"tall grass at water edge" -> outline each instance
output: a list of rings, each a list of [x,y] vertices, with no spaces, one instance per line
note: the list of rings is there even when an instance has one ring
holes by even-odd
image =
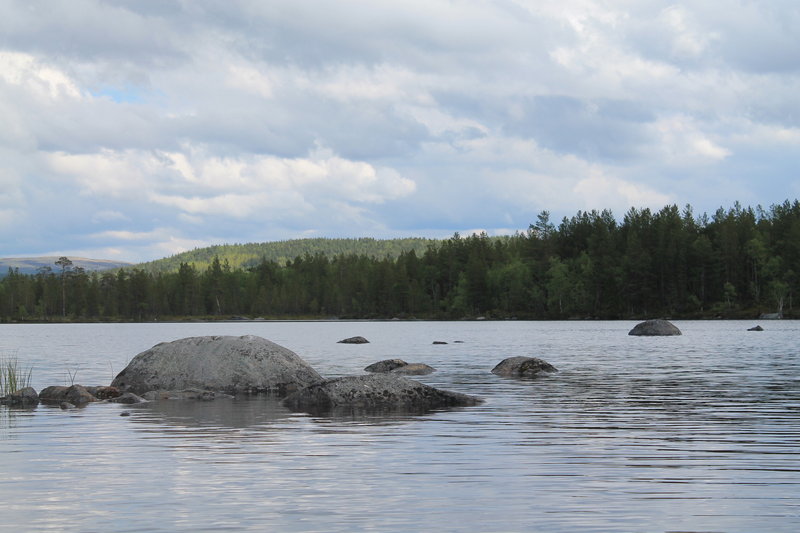
[[[0,397],[4,397],[23,388],[30,386],[32,375],[32,367],[23,368],[15,354],[0,354]]]

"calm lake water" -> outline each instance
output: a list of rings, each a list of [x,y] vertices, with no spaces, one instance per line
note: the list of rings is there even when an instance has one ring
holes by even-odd
[[[800,322],[762,321],[765,332],[747,332],[757,321],[675,322],[684,336],[647,338],[626,335],[635,322],[259,322],[166,324],[0,325],[0,352],[33,366],[33,387],[79,383],[89,385],[108,384],[133,356],[157,343],[195,335],[259,335],[292,349],[327,377],[362,373],[365,365],[391,356],[432,365],[439,371],[418,379],[430,385],[484,397],[484,405],[421,415],[324,418],[286,411],[275,401],[262,398],[199,402],[156,402],[135,406],[96,403],[74,411],[44,406],[29,410],[0,409],[0,530],[41,531],[653,531],[800,531]],[[520,355],[541,357],[559,368],[560,373],[530,381],[499,378],[489,372],[502,358]],[[335,342],[353,335],[365,335],[371,344],[348,345]]]

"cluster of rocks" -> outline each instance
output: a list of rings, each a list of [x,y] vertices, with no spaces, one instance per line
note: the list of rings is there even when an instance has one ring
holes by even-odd
[[[436,370],[424,363],[408,363],[401,359],[388,359],[371,364],[364,369],[370,375],[348,376],[326,380],[306,362],[291,350],[260,337],[248,335],[239,337],[227,336],[191,337],[159,344],[139,354],[115,377],[110,386],[86,387],[80,385],[47,387],[38,394],[30,386],[0,399],[3,403],[16,406],[28,406],[43,402],[67,408],[100,401],[127,404],[156,400],[211,400],[243,394],[265,393],[282,397],[284,406],[294,410],[317,412],[341,408],[419,410],[476,405],[482,402],[481,398],[438,389],[404,377],[408,375],[427,375]],[[498,364],[490,371],[495,375],[514,378],[533,378],[558,371],[553,365],[534,357],[509,357]],[[648,320],[631,329],[629,335],[681,335],[680,330],[666,320]],[[364,337],[352,337],[338,342],[350,344],[369,343]]]
[[[80,406],[95,402],[108,402],[124,404],[142,403],[144,399],[130,392],[123,392],[112,386],[85,386],[78,384],[68,386],[50,386],[43,389],[38,393],[31,387],[26,387],[6,396],[2,401],[8,405],[25,407],[34,406],[40,403],[58,405],[64,409]]]

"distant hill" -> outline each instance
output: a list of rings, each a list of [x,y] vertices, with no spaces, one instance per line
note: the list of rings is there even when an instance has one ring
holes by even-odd
[[[4,276],[8,273],[8,269],[19,269],[19,274],[36,274],[41,267],[50,267],[55,271],[59,271],[60,267],[54,263],[60,258],[56,256],[43,256],[39,257],[0,258],[0,277]],[[129,267],[134,265],[132,263],[99,259],[93,259],[67,256],[73,263],[73,267],[79,267],[89,271],[100,271],[123,267]]]
[[[420,256],[424,253],[428,246],[439,241],[422,238],[406,238],[381,240],[372,238],[351,238],[347,239],[321,238],[313,238],[261,243],[215,245],[182,253],[166,258],[140,264],[135,266],[150,272],[168,272],[177,271],[182,263],[192,264],[199,269],[205,269],[217,255],[223,263],[226,259],[231,267],[244,269],[257,265],[263,258],[283,264],[307,253],[313,255],[319,253],[329,256],[344,254],[364,255],[377,258],[387,257],[396,258],[401,253],[413,250]]]

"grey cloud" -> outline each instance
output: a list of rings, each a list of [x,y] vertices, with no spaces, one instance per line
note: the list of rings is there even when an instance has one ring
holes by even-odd
[[[611,160],[631,158],[636,155],[638,147],[647,141],[642,126],[655,119],[653,112],[637,102],[606,100],[581,100],[566,96],[553,95],[536,97],[519,105],[526,113],[518,120],[509,122],[507,128],[510,133],[535,138],[541,145],[559,152],[579,154],[588,159]]]

